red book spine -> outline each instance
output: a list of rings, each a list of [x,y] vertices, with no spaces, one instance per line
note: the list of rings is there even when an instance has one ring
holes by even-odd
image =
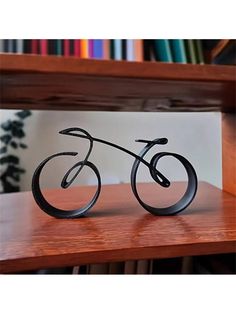
[[[81,56],[80,47],[80,40],[74,40],[74,54],[76,57],[80,57]]]
[[[93,40],[89,40],[89,58],[93,58],[94,57],[93,50]]]
[[[35,39],[31,41],[31,53],[34,54],[38,54],[38,40],[35,40]]]
[[[40,40],[40,47],[41,55],[47,55],[48,53],[47,44],[47,40]]]
[[[70,43],[69,39],[65,39],[64,42],[64,55],[65,57],[69,57],[70,55]]]

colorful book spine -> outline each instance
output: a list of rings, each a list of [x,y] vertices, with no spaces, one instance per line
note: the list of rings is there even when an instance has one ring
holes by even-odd
[[[186,49],[186,51],[187,59],[188,63],[195,64],[197,63],[196,54],[194,43],[194,40],[191,40],[187,39],[189,40],[184,40],[185,45]]]
[[[126,43],[127,46],[125,47],[127,48],[126,59],[128,61],[135,61],[135,41],[133,40],[128,39]]]
[[[204,64],[204,61],[203,52],[201,40],[195,40],[195,44],[197,57],[197,62],[200,64]]]
[[[8,41],[8,51],[9,53],[13,53],[13,41],[14,40],[10,39]]]
[[[114,39],[111,39],[110,42],[109,51],[110,49],[110,59],[113,60],[115,59],[115,52],[114,51],[115,47],[114,43]]]
[[[122,39],[122,49],[121,47],[122,53],[122,60],[127,60],[127,40],[123,39]]]
[[[114,59],[117,60],[122,60],[122,40],[118,39],[115,39],[114,42]]]
[[[31,42],[31,53],[34,54],[38,54],[39,52],[39,41],[35,39],[34,38]]]
[[[88,49],[89,51],[88,50],[89,57],[91,60],[94,56],[94,40],[90,40],[92,39],[88,40]]]
[[[103,51],[102,58],[104,60],[108,60],[112,59],[110,57],[110,48],[111,40],[107,39],[103,39],[102,42],[102,47]]]
[[[96,59],[103,59],[103,54],[104,56],[103,49],[103,40],[97,39],[93,41],[93,57]]]
[[[23,54],[23,39],[17,39],[16,48],[16,52],[19,54]]]
[[[0,53],[3,53],[4,51],[4,44],[3,39],[0,39]]]
[[[89,45],[88,40],[84,39],[81,39],[81,58],[88,58],[89,56]]]
[[[64,39],[64,55],[65,57],[69,57],[70,55],[70,43],[69,39]]]
[[[23,52],[27,54],[30,54],[31,52],[31,40],[27,39],[26,38],[23,42]]]
[[[111,40],[107,39],[103,39],[105,40],[102,40],[103,44],[103,59],[105,60],[109,60],[110,58],[110,44]]]
[[[156,57],[158,61],[167,62],[171,63],[172,62],[173,62],[170,45],[169,40],[165,39],[159,39],[155,40],[155,51]]]
[[[56,55],[58,56],[62,56],[63,54],[63,40],[57,39],[55,43],[56,47]]]
[[[75,40],[74,41],[74,56],[76,57],[80,57],[81,56],[80,49],[81,48],[80,44],[81,46],[80,41],[81,40],[77,39]]]
[[[187,59],[184,45],[184,41],[180,39],[172,39],[174,40],[170,40],[171,51],[172,53],[173,61],[177,63],[187,63]]]
[[[137,39],[134,41],[135,47],[135,61],[143,62],[142,61],[144,60],[144,56],[143,49],[144,51],[143,44],[143,40],[139,39]]]
[[[46,56],[48,53],[48,47],[47,40],[43,39],[41,40],[40,41],[40,54]]]

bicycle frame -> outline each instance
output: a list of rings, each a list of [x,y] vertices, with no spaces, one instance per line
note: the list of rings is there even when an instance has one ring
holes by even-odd
[[[84,215],[95,203],[99,196],[101,188],[101,178],[98,170],[96,166],[88,160],[93,148],[93,143],[98,142],[113,147],[126,153],[135,158],[131,171],[131,184],[132,190],[136,198],[142,207],[154,215],[172,215],[178,213],[187,207],[192,201],[195,196],[197,189],[197,177],[194,169],[188,160],[179,154],[167,152],[156,153],[151,159],[150,164],[143,158],[152,147],[158,144],[163,145],[169,141],[165,138],[158,138],[154,140],[135,140],[138,142],[145,143],[145,146],[138,155],[129,150],[118,145],[98,138],[93,137],[85,130],[75,127],[77,128],[68,128],[59,132],[61,134],[73,136],[89,140],[90,144],[89,148],[84,160],[78,162],[68,170],[62,179],[61,183],[61,187],[65,189],[71,185],[85,165],[93,171],[97,178],[97,189],[92,199],[84,207],[68,211],[54,207],[43,196],[40,186],[40,175],[42,170],[47,162],[56,157],[65,156],[76,156],[78,152],[63,152],[52,155],[47,158],[39,164],[34,173],[32,180],[32,192],[36,202],[43,211],[52,216],[58,218],[77,218]],[[185,193],[178,202],[168,207],[164,208],[153,207],[143,202],[138,193],[136,180],[137,178],[137,173],[140,163],[141,163],[147,166],[154,181],[160,185],[166,188],[170,186],[170,181],[161,173],[156,169],[158,161],[165,156],[171,156],[177,159],[184,167],[188,176],[188,185]],[[77,171],[69,181],[68,178],[73,170],[77,168]],[[74,132],[81,132],[79,134]]]

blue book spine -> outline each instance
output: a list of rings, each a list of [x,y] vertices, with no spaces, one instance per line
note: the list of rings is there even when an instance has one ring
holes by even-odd
[[[158,61],[167,62],[173,62],[169,40],[163,39],[157,39],[159,40],[155,40],[155,45],[157,57]]]
[[[131,61],[135,61],[135,57],[134,44],[134,40],[127,40],[127,47],[126,60]]]
[[[122,40],[118,39],[115,39],[114,42],[114,59],[117,60],[122,60]]]
[[[16,44],[17,49],[17,53],[22,54],[23,54],[23,39],[17,39],[17,46]]]
[[[102,59],[103,57],[103,40],[99,39],[95,39],[93,42],[93,57],[97,59]]]
[[[179,39],[173,39],[175,40],[170,40],[172,54],[174,62],[181,63],[187,63],[187,59],[185,50],[184,41]]]

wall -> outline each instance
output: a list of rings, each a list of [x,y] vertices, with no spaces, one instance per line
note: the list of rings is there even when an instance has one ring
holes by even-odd
[[[167,137],[169,141],[168,145],[156,147],[148,157],[150,157],[159,150],[176,152],[186,157],[195,167],[199,180],[207,181],[221,188],[222,175],[221,170],[221,113],[122,113],[100,112],[59,112],[34,111],[32,116],[26,120],[26,127],[27,137],[25,141],[28,145],[29,149],[19,151],[23,168],[27,169],[27,173],[22,176],[21,190],[30,190],[33,171],[40,162],[49,155],[62,151],[78,151],[79,155],[75,157],[62,157],[49,164],[43,176],[41,184],[45,187],[58,187],[61,179],[67,170],[78,160],[82,160],[87,151],[88,145],[86,140],[76,138],[58,134],[58,131],[68,127],[77,126],[85,129],[92,135],[121,145],[137,153],[142,149],[143,144],[134,142],[136,138],[153,139],[159,137]],[[134,159],[124,153],[103,145],[95,143],[90,160],[95,163],[99,170],[104,184],[109,183],[130,182],[130,172]],[[171,179],[180,180],[185,178],[183,170],[173,159],[168,157],[160,163],[160,170]],[[91,171],[85,168],[76,184],[94,184],[96,181]],[[139,175],[139,181],[152,181],[144,166]],[[1,121],[13,116],[15,111],[1,110]]]

